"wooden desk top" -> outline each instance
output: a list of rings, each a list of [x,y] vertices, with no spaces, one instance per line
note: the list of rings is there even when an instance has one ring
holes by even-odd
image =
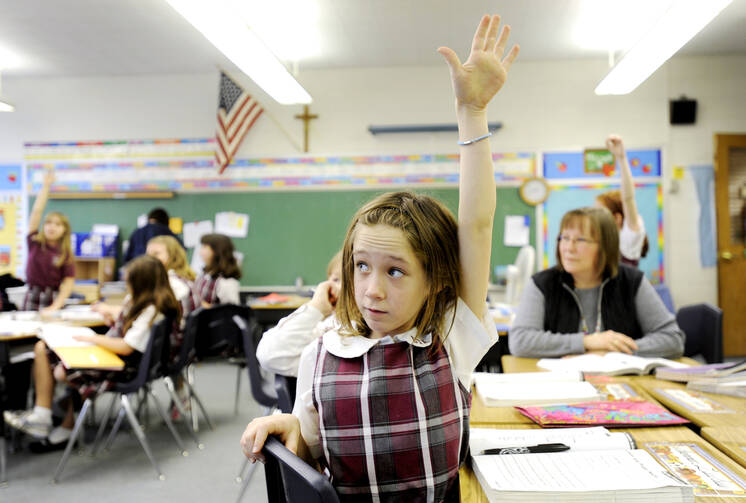
[[[746,426],[736,426],[714,427],[709,426],[702,428],[701,433],[703,437],[744,467],[746,467]]]
[[[248,304],[252,309],[259,310],[284,309],[296,309],[311,300],[311,298],[298,295],[284,295],[289,298],[286,302],[278,303],[268,303],[260,301],[255,298],[249,300]]]
[[[639,448],[643,448],[645,443],[671,442],[695,444],[729,471],[736,477],[740,478],[742,483],[746,483],[746,469],[735,462],[711,444],[697,435],[687,427],[656,427],[649,428],[614,429],[614,431],[626,431],[633,437]],[[487,498],[471,468],[465,465],[460,468],[460,481],[461,501],[465,502],[488,503]],[[695,496],[695,502],[743,502],[743,498],[731,497]],[[529,425],[493,425],[494,428],[512,429],[533,428]]]
[[[638,382],[649,393],[673,412],[688,419],[698,426],[743,426],[746,421],[746,399],[726,395],[707,393],[687,389],[683,383],[666,381],[650,376],[638,377]]]

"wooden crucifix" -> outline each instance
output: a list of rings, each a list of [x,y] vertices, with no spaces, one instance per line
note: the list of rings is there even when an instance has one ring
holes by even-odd
[[[303,110],[303,114],[295,115],[295,118],[303,121],[304,137],[303,152],[307,153],[309,150],[309,129],[310,121],[319,117],[317,114],[309,114],[309,105],[304,105]]]

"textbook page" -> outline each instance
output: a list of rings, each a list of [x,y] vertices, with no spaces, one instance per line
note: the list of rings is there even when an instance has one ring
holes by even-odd
[[[579,450],[620,449],[630,450],[635,448],[634,442],[629,434],[616,432],[612,433],[606,427],[583,427],[579,428],[541,429],[508,429],[470,428],[470,448],[472,456],[476,456],[486,449],[532,446],[540,444],[557,443],[562,443],[570,447],[571,451]]]
[[[86,327],[80,327],[57,324],[45,323],[41,329],[40,336],[51,349],[63,347],[76,347],[93,346],[93,343],[80,341],[73,339],[73,335],[97,335],[94,331]]]
[[[632,490],[651,489],[670,486],[686,486],[666,471],[647,451],[639,450],[569,451],[561,453],[474,456],[473,460],[475,468],[490,488],[495,491],[536,492],[576,492]]]
[[[628,373],[637,374],[647,374],[657,366],[677,368],[685,368],[690,365],[662,358],[646,358],[614,352],[609,352],[602,356],[597,354],[586,354],[569,358],[546,358],[538,360],[537,367],[553,371],[572,370],[590,373],[596,373],[612,375]]]

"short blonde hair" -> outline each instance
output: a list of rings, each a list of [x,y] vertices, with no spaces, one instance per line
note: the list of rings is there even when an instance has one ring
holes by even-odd
[[[147,244],[153,243],[165,245],[168,255],[168,262],[166,266],[166,270],[173,270],[177,275],[192,281],[195,279],[196,275],[188,264],[186,254],[183,248],[175,237],[167,235],[161,235],[151,238]]]
[[[620,259],[619,238],[618,229],[610,211],[606,208],[586,207],[569,211],[563,216],[558,237],[556,251],[557,265],[560,270],[564,271],[560,254],[559,239],[564,229],[575,227],[589,231],[591,238],[598,242],[598,266],[596,272],[605,277],[615,277],[618,272]]]
[[[342,264],[343,278],[337,315],[342,325],[341,334],[369,336],[371,332],[356,304],[354,290],[354,273],[353,246],[357,228],[361,225],[372,226],[380,224],[402,230],[424,270],[429,287],[429,292],[422,307],[415,320],[418,338],[431,332],[435,341],[441,342],[446,338],[445,313],[455,306],[460,290],[460,267],[457,223],[452,213],[441,203],[431,197],[410,192],[385,193],[363,206],[354,216],[347,231],[342,252]]]

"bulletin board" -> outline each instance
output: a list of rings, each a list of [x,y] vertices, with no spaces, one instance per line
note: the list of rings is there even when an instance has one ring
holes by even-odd
[[[22,278],[24,258],[24,232],[23,228],[24,218],[22,183],[22,164],[0,164],[0,275],[9,273]]]
[[[458,184],[459,158],[457,154],[394,155],[388,156],[341,156],[235,159],[223,174],[219,176],[214,159],[215,140],[210,138],[195,139],[171,139],[26,143],[24,153],[32,193],[36,193],[41,186],[43,169],[54,168],[58,176],[53,191],[82,192],[121,192],[174,191],[178,192],[312,190],[347,190],[401,187],[452,187]],[[536,156],[533,152],[493,153],[496,183],[515,183],[536,173]]]
[[[562,216],[569,210],[593,205],[597,196],[606,191],[619,189],[619,175],[612,169],[588,169],[583,152],[546,153],[543,160],[544,175],[551,187],[551,191],[543,206],[542,236],[543,246],[542,268],[550,267],[556,264],[556,241]],[[640,260],[639,267],[653,284],[662,283],[664,279],[663,202],[663,195],[660,175],[661,171],[660,150],[637,150],[628,152],[628,157],[635,185],[635,197],[639,212],[644,222],[649,244],[648,255]]]

